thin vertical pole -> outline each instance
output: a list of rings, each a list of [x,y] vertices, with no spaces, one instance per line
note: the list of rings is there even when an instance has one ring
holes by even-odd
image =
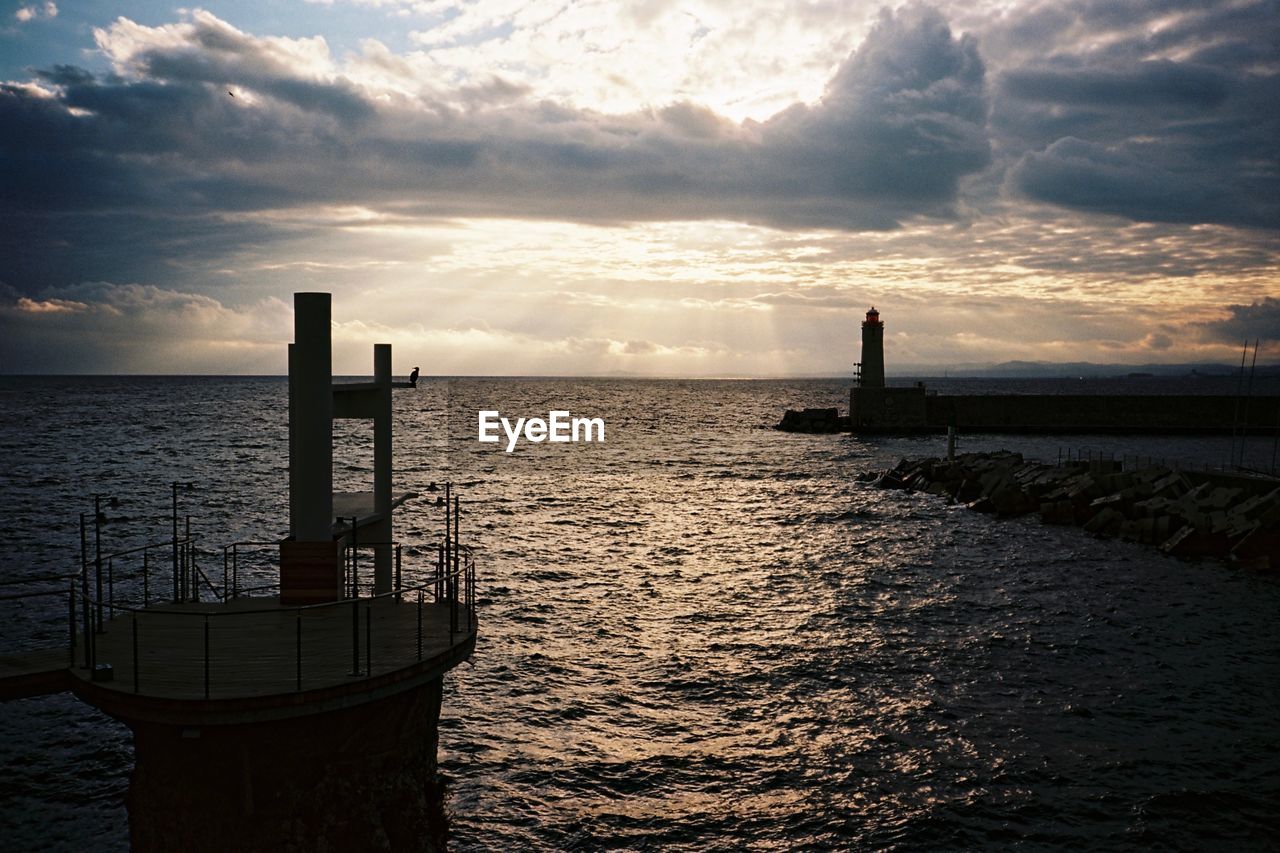
[[[366,605],[366,626],[365,649],[366,662],[365,675],[366,679],[371,676],[371,644],[372,606],[371,602]]]
[[[75,594],[75,582],[74,577],[69,581],[68,600],[69,628],[69,667],[75,667],[76,641],[75,633],[76,629]]]
[[[85,513],[80,513],[81,567],[82,595],[84,628],[83,628],[85,651],[85,668],[91,668],[93,655],[92,645],[93,641],[92,611],[90,605],[90,596],[88,574],[87,545],[87,534],[85,518]]]
[[[402,549],[400,543],[396,543],[395,548],[395,577],[396,597],[397,601],[401,601],[402,577]]]
[[[1257,353],[1260,339],[1255,339],[1255,344],[1244,403],[1244,409],[1241,421],[1241,431],[1238,466],[1243,467],[1245,460],[1245,449],[1249,428],[1249,412],[1253,381],[1256,370]]]
[[[302,686],[302,611],[299,609],[295,611],[296,615],[296,690],[301,692]]]
[[[352,572],[352,599],[358,598],[358,535],[357,530],[358,516],[351,516],[351,522],[352,526],[351,531],[351,542],[352,556],[351,560]]]
[[[444,558],[444,565],[446,574],[452,561],[452,553],[453,545],[451,537],[452,533],[452,520],[451,515],[452,509],[451,482],[446,482],[445,487],[445,503],[446,515],[445,519]]]
[[[233,598],[238,598],[238,544],[233,543],[232,548],[232,564],[233,586]]]
[[[149,606],[149,548],[144,548],[143,553],[143,563],[144,561],[143,572],[144,600],[144,607]]]
[[[195,555],[191,541],[190,526],[191,518],[188,514],[185,518],[184,546],[186,571],[190,587],[191,599],[194,603],[199,601],[199,585],[194,561]]]
[[[113,559],[108,557],[107,566],[108,609],[110,617],[114,620],[114,582]]]
[[[356,676],[360,675],[359,666],[359,619],[358,600],[352,598],[352,659],[353,663],[351,675]]]
[[[178,481],[172,481],[172,557],[173,579],[173,597],[175,603],[180,603],[182,599],[180,585],[179,562],[178,527],[178,511],[177,507],[178,495]]]
[[[454,498],[453,521],[454,525],[453,538],[453,563],[450,570],[451,628],[455,633],[458,629],[458,611],[461,580],[459,571],[460,563],[459,498],[455,494]]]
[[[1236,444],[1237,430],[1239,423],[1241,396],[1244,374],[1244,366],[1248,351],[1248,343],[1246,338],[1243,345],[1240,369],[1238,374],[1237,387],[1234,403],[1234,407],[1230,464],[1234,467],[1236,458]]]
[[[419,587],[417,599],[417,656],[418,660],[422,660],[422,623],[423,601],[423,590]]]
[[[103,624],[103,601],[104,595],[102,571],[101,545],[100,543],[101,525],[100,496],[95,494],[94,498],[95,510],[95,523],[94,528],[95,540],[94,544],[95,556],[94,560],[96,583],[96,607],[97,631],[101,633],[104,629]]]
[[[204,697],[209,699],[210,691],[210,632],[209,617],[206,613],[204,617]]]
[[[138,642],[138,624],[136,611],[131,617],[132,647],[133,685],[135,694],[140,693],[139,684],[139,665]],[[206,688],[206,697],[207,695],[207,686]]]

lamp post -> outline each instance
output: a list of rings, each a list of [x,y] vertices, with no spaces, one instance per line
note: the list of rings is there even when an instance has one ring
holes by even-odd
[[[108,498],[108,505],[113,509],[119,507],[119,500],[115,497],[94,493],[94,557],[96,596],[96,612],[97,632],[101,633],[105,630],[103,624],[104,593],[103,582],[101,544],[101,530],[105,517],[102,512],[101,504],[104,497]]]
[[[94,636],[93,613],[89,606],[90,596],[88,573],[87,540],[87,529],[85,513],[80,513],[80,538],[81,566],[80,571],[82,590],[83,629],[84,641],[85,669],[92,670],[94,663]]]
[[[173,599],[175,604],[183,602],[183,591],[181,581],[179,535],[178,491],[180,487],[189,490],[193,488],[194,484],[190,482],[184,483],[175,480],[172,484],[172,553],[173,575]]]

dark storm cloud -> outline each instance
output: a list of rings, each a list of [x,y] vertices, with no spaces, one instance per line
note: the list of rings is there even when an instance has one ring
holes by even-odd
[[[1273,343],[1280,337],[1280,298],[1266,297],[1260,301],[1247,305],[1238,304],[1226,306],[1228,316],[1222,320],[1205,324],[1203,328],[1209,338],[1226,343],[1240,343],[1246,340],[1251,342],[1256,339]]]
[[[96,78],[79,68],[58,65],[39,74],[54,95],[11,84],[0,91],[0,144],[7,166],[0,178],[4,218],[29,223],[24,234],[9,234],[6,256],[28,237],[25,270],[9,283],[26,290],[29,275],[54,268],[75,277],[76,259],[49,257],[89,247],[134,258],[153,250],[145,236],[137,243],[136,217],[154,217],[162,247],[182,242],[169,222],[175,216],[189,227],[199,218],[317,204],[355,204],[416,215],[534,217],[603,222],[722,217],[783,227],[815,225],[840,229],[887,229],[914,215],[952,216],[959,180],[989,163],[983,66],[972,38],[955,38],[938,12],[916,7],[895,15],[884,13],[864,43],[843,64],[817,105],[796,105],[766,121],[736,124],[696,104],[680,103],[649,113],[613,116],[521,99],[522,90],[498,80],[457,93],[466,103],[401,98],[381,101],[344,79],[305,78],[268,45],[205,14],[195,17],[184,41],[132,54],[127,78]],[[102,268],[81,264],[80,276],[103,276]],[[222,223],[213,238],[220,247],[232,228]]]
[[[1055,142],[1044,151],[1026,155],[1012,172],[1013,179],[1022,190],[1037,198],[1065,206],[1106,213],[1114,213],[1138,220],[1194,223],[1208,221],[1259,224],[1255,218],[1266,218],[1269,199],[1250,209],[1230,189],[1201,174],[1184,174],[1161,165],[1157,158],[1144,158],[1138,150],[1117,149],[1068,137]]]
[[[1218,70],[1165,61],[1152,61],[1121,69],[1040,69],[1011,71],[1003,78],[1003,89],[1008,94],[1021,99],[1090,106],[1149,107],[1155,105],[1203,109],[1218,106],[1227,96],[1230,88],[1228,78]]]
[[[1147,222],[1212,223],[1268,228],[1280,226],[1280,112],[1280,5],[1271,2],[1219,3],[1188,8],[1186,4],[1163,2],[1108,3],[1079,2],[1027,9],[989,34],[989,44],[1005,54],[997,80],[992,123],[998,146],[1011,166],[1009,185],[1017,191],[1040,201]]]

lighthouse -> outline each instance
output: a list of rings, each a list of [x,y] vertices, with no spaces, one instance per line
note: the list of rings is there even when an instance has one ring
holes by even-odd
[[[862,323],[862,345],[860,386],[882,388],[885,384],[883,336],[884,332],[884,324],[879,318],[879,313],[875,307],[871,307]]]

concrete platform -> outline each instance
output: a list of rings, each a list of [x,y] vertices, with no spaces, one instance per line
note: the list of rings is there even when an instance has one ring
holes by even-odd
[[[200,725],[231,724],[298,716],[351,706],[418,687],[469,657],[474,649],[476,625],[467,626],[465,609],[458,607],[459,631],[451,632],[451,605],[425,600],[419,610],[416,591],[405,593],[401,602],[391,596],[308,608],[280,607],[277,598],[243,598],[224,604],[159,605],[109,618],[104,633],[96,635],[98,666],[110,665],[110,680],[94,680],[89,668],[68,666],[69,654],[66,646],[0,661],[0,694],[13,698],[70,690],[89,703],[120,719]],[[83,639],[78,637],[77,662],[83,664]]]

